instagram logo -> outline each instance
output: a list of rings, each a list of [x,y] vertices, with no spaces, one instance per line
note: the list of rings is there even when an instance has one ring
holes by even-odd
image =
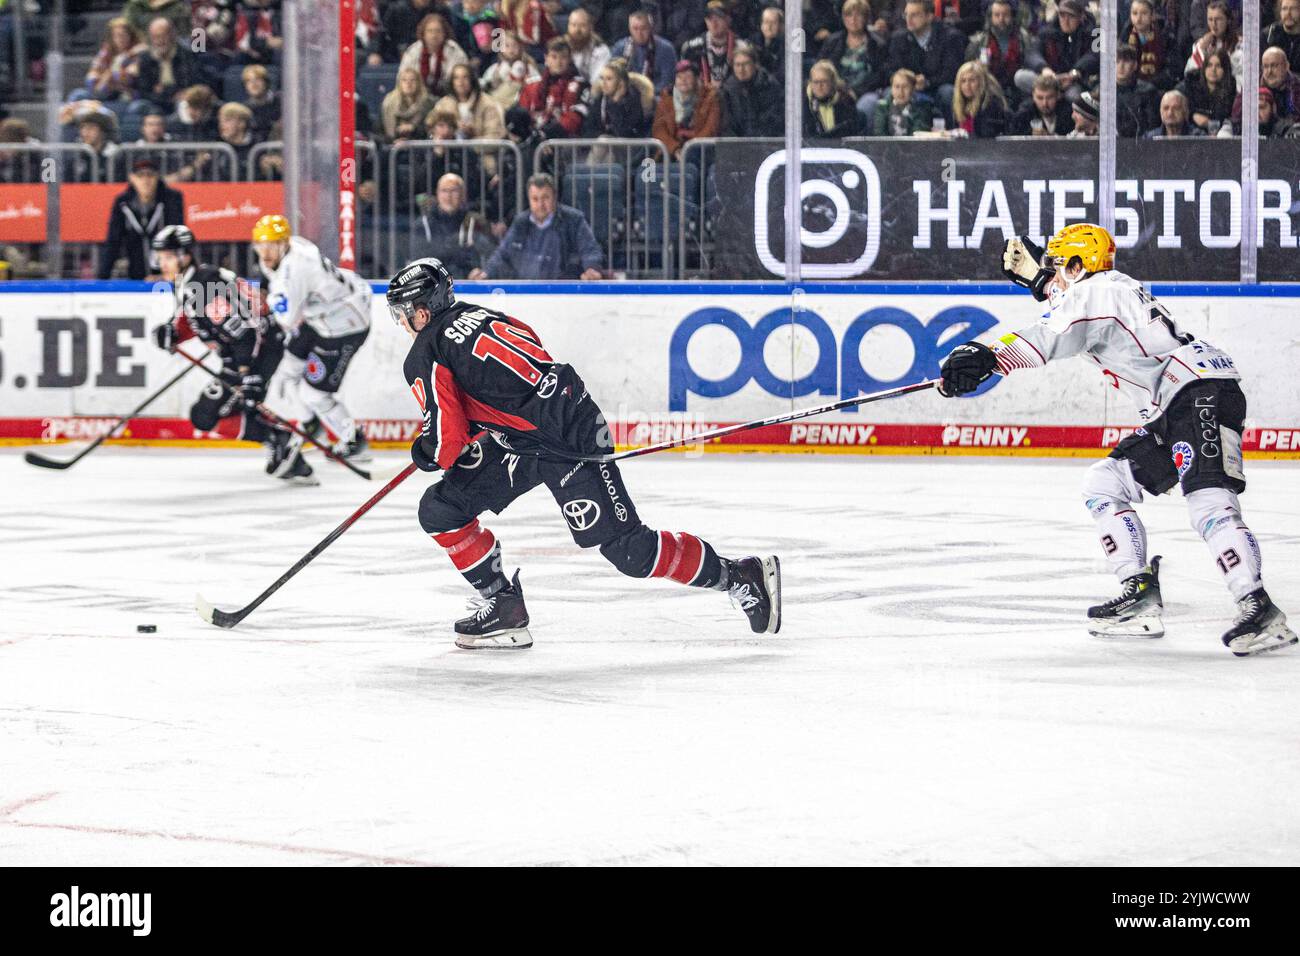
[[[807,278],[835,279],[857,276],[871,268],[878,254],[880,234],[880,182],[878,172],[869,158],[853,150],[836,148],[810,148],[801,150],[802,179],[800,188],[802,273]],[[768,156],[758,168],[755,185],[754,230],[757,255],[765,268],[775,275],[784,276],[784,259],[773,252],[772,238],[783,238],[784,211],[769,209],[771,183],[784,175],[787,153],[783,150]]]

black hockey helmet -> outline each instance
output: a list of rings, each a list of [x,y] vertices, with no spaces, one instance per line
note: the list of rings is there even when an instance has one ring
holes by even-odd
[[[428,308],[434,319],[456,303],[452,278],[446,268],[437,258],[427,257],[413,261],[402,269],[390,280],[386,297],[387,302],[395,322],[400,325],[402,317],[413,318],[417,309],[421,307]]]
[[[183,251],[188,252],[192,255],[196,240],[192,231],[184,225],[171,225],[165,227],[154,236],[151,242],[152,249],[156,251]]]

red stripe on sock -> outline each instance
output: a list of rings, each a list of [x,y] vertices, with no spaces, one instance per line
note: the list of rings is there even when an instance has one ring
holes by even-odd
[[[671,532],[659,531],[659,554],[651,574],[652,577],[664,577],[668,575],[670,567],[674,562],[679,548]]]
[[[676,536],[679,549],[677,558],[668,572],[668,577],[681,583],[688,584],[698,575],[703,557],[703,546],[701,540],[691,534],[681,533]]]
[[[455,531],[432,535],[433,539],[445,549],[454,566],[462,572],[474,567],[493,551],[497,543],[494,535],[490,530],[483,528],[476,519],[470,524]]]

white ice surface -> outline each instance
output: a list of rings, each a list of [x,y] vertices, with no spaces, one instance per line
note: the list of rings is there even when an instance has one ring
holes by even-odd
[[[411,478],[234,632],[209,627],[192,610],[196,589],[223,608],[243,606],[376,489],[326,465],[321,489],[274,488],[255,454],[105,448],[63,474],[35,470],[10,449],[0,464],[0,864],[609,864],[1300,864],[1299,652],[1238,661],[1218,643],[1232,605],[1176,494],[1142,507],[1163,567],[1167,638],[1112,644],[1086,636],[1084,607],[1115,592],[1077,490],[1085,461],[946,458],[659,456],[626,464],[625,477],[647,524],[703,534],[725,553],[778,552],[785,572],[785,623],[779,636],[756,638],[722,595],[620,577],[597,553],[577,551],[544,488],[487,522],[503,541],[508,568],[521,566],[537,646],[523,653],[464,652],[453,648],[449,624],[463,613],[467,587],[416,525],[414,508],[427,476]],[[1300,618],[1300,467],[1251,461],[1244,507],[1264,550],[1266,582],[1278,603]]]

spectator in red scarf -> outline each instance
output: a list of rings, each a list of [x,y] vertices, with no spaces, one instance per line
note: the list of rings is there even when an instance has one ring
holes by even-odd
[[[994,0],[989,6],[985,29],[975,34],[967,48],[965,59],[982,63],[1007,96],[1013,109],[1017,106],[1023,93],[1015,85],[1016,71],[1024,69],[1039,75],[1047,65],[1037,45],[1026,29],[1017,25],[1012,0]]]
[[[702,82],[714,87],[720,87],[730,74],[732,57],[737,39],[730,26],[730,15],[723,0],[709,0],[705,13],[706,32],[689,40],[682,46],[681,59],[693,62],[697,65]]]
[[[1132,0],[1130,8],[1130,22],[1121,34],[1120,42],[1136,49],[1139,55],[1138,76],[1161,90],[1168,90],[1174,86],[1181,73],[1177,69],[1181,62],[1174,63],[1177,56],[1172,39],[1155,21],[1153,0]]]
[[[563,38],[557,37],[548,44],[545,60],[545,68],[540,79],[527,84],[520,95],[518,105],[529,112],[535,129],[548,139],[576,137],[580,134],[587,112],[587,82],[574,69],[569,43]]]
[[[398,70],[410,68],[417,69],[427,88],[435,95],[442,95],[448,91],[452,67],[468,63],[467,53],[452,38],[447,19],[440,11],[425,15],[419,24],[416,41],[404,52]]]
[[[518,35],[530,52],[539,57],[544,49],[549,51],[548,42],[558,34],[549,12],[540,0],[501,0],[499,7],[502,26]]]
[[[238,52],[237,59],[241,64],[254,63],[269,64],[277,61],[284,44],[280,9],[272,9],[274,0],[241,0],[240,7],[235,23],[235,45]]]

